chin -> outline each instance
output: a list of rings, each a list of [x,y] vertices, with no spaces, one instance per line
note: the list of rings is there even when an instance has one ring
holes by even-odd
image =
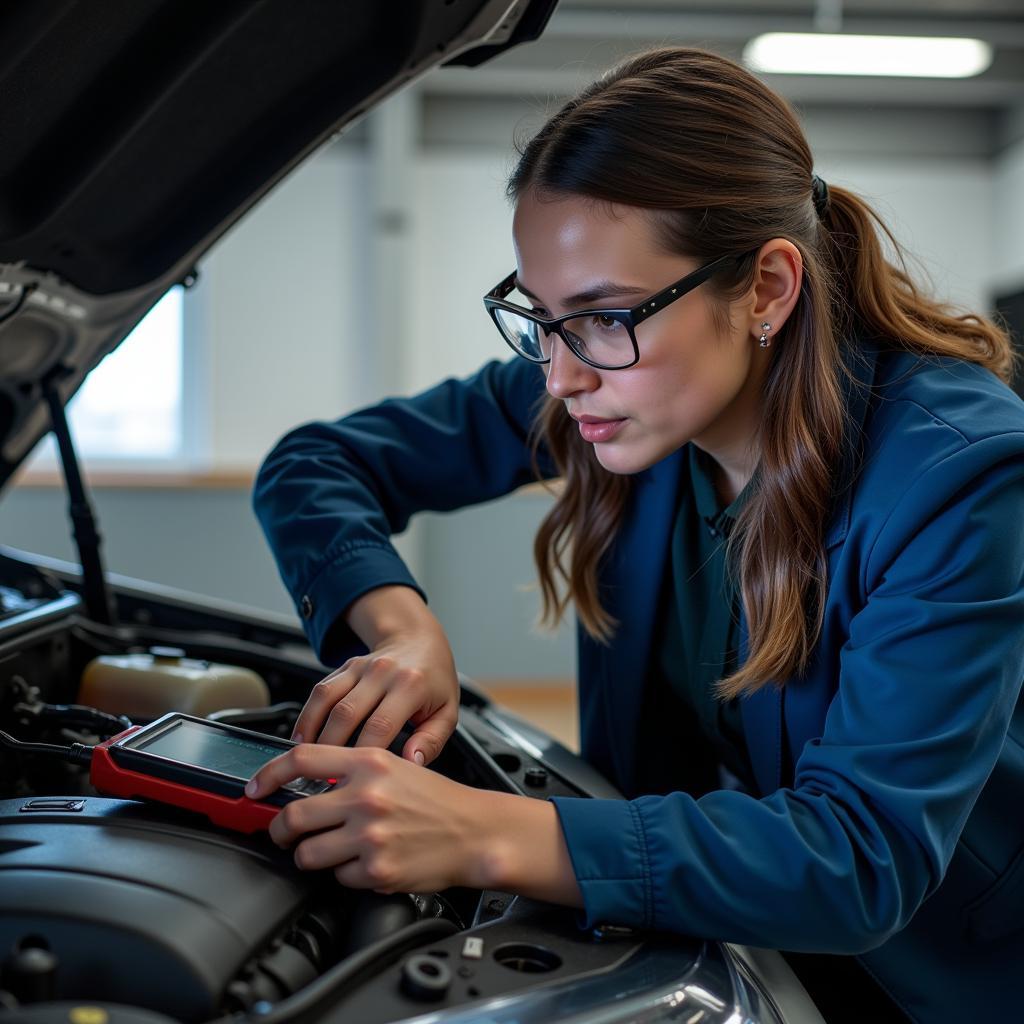
[[[655,454],[648,452],[641,452],[630,446],[622,446],[611,443],[593,444],[595,456],[599,464],[608,472],[619,475],[630,475],[638,473],[657,463],[667,453]]]

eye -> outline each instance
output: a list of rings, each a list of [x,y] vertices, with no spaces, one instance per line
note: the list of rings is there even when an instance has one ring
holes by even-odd
[[[593,318],[596,327],[606,332],[612,332],[622,327],[621,322],[609,315],[596,314]]]

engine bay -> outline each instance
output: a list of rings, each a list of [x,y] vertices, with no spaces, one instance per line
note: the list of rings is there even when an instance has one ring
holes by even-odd
[[[384,1022],[434,1015],[434,1019],[475,1021],[485,1003],[489,1020],[543,1021],[591,1011],[610,1021],[629,1018],[641,1006],[656,1020],[682,1000],[706,1021],[725,1020],[736,1006],[758,1007],[759,1020],[779,1020],[763,984],[720,944],[613,927],[581,928],[575,912],[501,893],[456,888],[437,893],[388,895],[345,889],[329,871],[304,872],[263,833],[244,835],[219,827],[198,814],[153,802],[105,798],[90,786],[88,767],[60,755],[72,745],[93,746],[131,726],[144,724],[167,710],[163,689],[179,704],[205,693],[207,718],[287,739],[307,693],[325,673],[295,627],[244,610],[111,577],[117,625],[96,623],[83,610],[76,567],[31,555],[32,561],[0,554],[3,615],[0,625],[0,847],[0,1020],[68,1021],[68,1009],[86,1003],[109,1014],[104,1020]],[[587,764],[526,722],[496,707],[464,680],[459,728],[431,768],[465,784],[537,797],[618,795]],[[241,689],[259,703],[247,707],[219,706],[240,690],[222,687],[225,669],[259,678]],[[139,674],[130,687],[96,684],[96,663]],[[182,691],[182,672],[193,681]]]

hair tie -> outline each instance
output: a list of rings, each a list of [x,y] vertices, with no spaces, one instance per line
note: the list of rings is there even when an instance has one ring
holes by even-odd
[[[813,204],[820,219],[824,217],[829,205],[829,190],[825,181],[816,174],[813,174],[811,183]]]

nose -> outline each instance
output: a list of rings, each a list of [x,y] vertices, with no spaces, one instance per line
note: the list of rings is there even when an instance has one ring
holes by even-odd
[[[546,389],[551,396],[558,399],[565,399],[581,392],[593,391],[600,383],[599,371],[580,360],[560,336],[554,334],[552,338],[550,362],[545,366],[546,374]]]

